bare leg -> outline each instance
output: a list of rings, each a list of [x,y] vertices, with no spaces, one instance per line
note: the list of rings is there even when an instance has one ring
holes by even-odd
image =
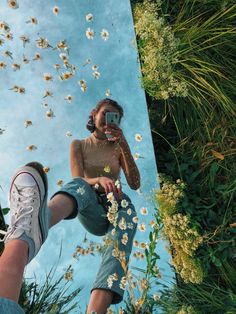
[[[87,311],[87,314],[89,314],[93,311],[96,311],[97,313],[98,314],[106,314],[107,310],[107,309],[110,305],[112,301],[113,295],[113,293],[114,292],[103,289],[94,289],[91,294],[91,295]]]
[[[22,282],[24,269],[28,259],[28,244],[24,240],[14,239],[7,243],[3,252],[0,258],[0,297],[8,298],[18,303]],[[54,225],[71,214],[73,210],[73,203],[72,199],[68,196],[63,194],[57,194],[49,201],[48,206],[52,213],[51,223],[50,228]]]

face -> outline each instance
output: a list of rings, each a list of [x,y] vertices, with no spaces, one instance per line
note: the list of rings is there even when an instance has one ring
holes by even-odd
[[[94,122],[97,128],[98,129],[102,132],[105,132],[105,130],[104,128],[106,124],[105,120],[105,116],[106,112],[115,112],[119,113],[119,110],[113,106],[108,104],[106,104],[101,107],[98,112],[94,114]]]

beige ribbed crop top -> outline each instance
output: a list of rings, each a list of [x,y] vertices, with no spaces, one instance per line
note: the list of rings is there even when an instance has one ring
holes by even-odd
[[[83,159],[84,175],[85,178],[92,178],[101,176],[105,176],[117,180],[120,176],[120,171],[121,167],[120,162],[121,150],[119,145],[117,142],[113,143],[107,140],[97,139],[93,133],[88,137],[80,140]],[[99,186],[98,191],[101,192],[105,192],[103,187]]]

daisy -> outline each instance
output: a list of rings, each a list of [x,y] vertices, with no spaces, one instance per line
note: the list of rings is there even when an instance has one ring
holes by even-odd
[[[28,64],[29,63],[29,59],[25,57],[24,53],[23,56],[23,61],[22,59],[23,63]]]
[[[85,191],[84,187],[80,187],[75,191],[78,193],[82,195],[86,192]]]
[[[126,222],[124,218],[125,217],[122,217],[119,222],[118,224],[120,229],[122,230],[126,230],[127,226],[126,228]]]
[[[66,42],[66,40],[62,40],[58,42],[60,43],[57,44],[57,48],[60,49],[68,50],[68,46]]]
[[[94,65],[91,67],[93,71],[96,71],[98,68],[98,66],[96,65]]]
[[[43,97],[43,98],[48,97],[48,96],[53,97],[53,93],[51,91],[47,90],[46,89]]]
[[[147,208],[143,207],[140,209],[141,214],[143,215],[147,215],[148,213],[148,212]]]
[[[103,171],[108,173],[112,170],[111,169],[109,165],[106,165],[103,170],[105,170]]]
[[[108,40],[109,36],[109,34],[107,30],[106,29],[102,29],[101,34],[101,36],[104,41]]]
[[[114,200],[114,197],[113,192],[109,192],[107,195],[107,198],[110,202]]]
[[[139,230],[142,232],[146,231],[146,227],[144,223],[142,223],[138,225]]]
[[[50,73],[44,73],[44,80],[47,81],[52,81],[53,79],[53,78]]]
[[[105,94],[108,98],[111,94],[110,91],[110,89],[107,89]]]
[[[30,43],[30,40],[28,36],[23,35],[19,37],[23,42],[23,46],[24,48],[26,43]]]
[[[91,59],[86,59],[85,63],[82,65],[84,66],[90,63],[91,63]]]
[[[13,38],[13,34],[9,32],[5,34],[5,39],[10,40],[14,39]]]
[[[11,57],[9,58],[13,59],[12,56],[12,52],[7,50],[5,51],[4,51],[3,55],[7,56],[5,57]]]
[[[34,60],[38,60],[42,59],[41,55],[39,54],[41,53],[35,53],[35,55],[33,59]]]
[[[56,15],[58,15],[59,11],[59,7],[55,6],[54,8],[53,6],[53,13]]]
[[[96,183],[94,186],[95,189],[98,189],[99,188],[99,184]]]
[[[69,131],[67,131],[66,134],[67,137],[71,137],[72,135],[73,134]]]
[[[63,74],[58,77],[62,80],[67,80],[72,76],[74,75],[72,73],[67,71],[68,72],[61,73]]]
[[[130,215],[132,214],[132,212],[131,208],[128,208],[127,210],[127,214]]]
[[[50,108],[50,110],[46,112],[46,117],[50,119],[55,117],[54,113]]]
[[[44,49],[51,47],[52,49],[52,46],[51,46],[46,38],[40,37],[40,38],[36,40],[36,43],[37,47]]]
[[[0,45],[1,47],[4,43],[4,39],[0,39]]]
[[[95,71],[93,73],[94,78],[97,79],[99,78],[101,74],[99,73],[101,72]]]
[[[132,220],[134,223],[138,223],[139,220],[137,216],[136,216],[132,218]]]
[[[142,136],[140,134],[136,134],[135,136],[135,140],[139,142],[142,140]]]
[[[29,145],[29,147],[28,145],[26,149],[30,151],[35,150],[38,148],[34,145]]]
[[[71,95],[67,95],[64,99],[69,103],[71,103],[73,98]]]
[[[43,171],[46,173],[48,173],[50,169],[49,167],[43,167]]]
[[[38,24],[37,18],[35,17],[30,17],[30,20],[27,20],[26,23],[31,23],[36,25],[37,24]]]
[[[123,199],[121,202],[121,206],[124,208],[125,208],[130,204],[126,201],[128,200]]]
[[[121,289],[125,290],[125,287],[127,283],[126,278],[127,277],[123,276],[119,285]]]
[[[0,29],[1,29],[6,32],[9,32],[10,31],[10,27],[9,26],[6,22],[2,21],[0,21]]]
[[[63,181],[62,179],[59,179],[56,184],[60,186],[62,186],[64,182]]]
[[[137,247],[138,247],[139,244],[137,240],[134,240],[133,243],[134,246]]]
[[[135,153],[134,157],[134,161],[135,160],[139,159],[140,155],[139,153]]]
[[[24,124],[26,128],[31,125],[32,125],[32,121],[30,120],[26,120],[24,123]]]
[[[128,241],[128,233],[124,233],[122,238],[121,241],[124,245],[126,245]]]
[[[41,105],[45,108],[49,107],[48,106],[48,105],[49,104],[45,103]]]
[[[133,229],[133,223],[128,223],[127,227],[130,229]]]
[[[86,34],[86,35],[88,39],[92,39],[93,40],[94,35],[94,31],[92,29],[88,28],[87,27]]]
[[[8,0],[8,4],[10,8],[15,9],[19,8],[19,5],[16,0]]]
[[[0,69],[2,69],[6,67],[7,65],[2,61],[0,61]]]
[[[86,21],[89,22],[93,21],[93,15],[90,13],[86,15]]]

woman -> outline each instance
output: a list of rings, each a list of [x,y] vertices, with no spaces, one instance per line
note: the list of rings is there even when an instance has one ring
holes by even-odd
[[[110,125],[105,125],[105,111],[114,111],[120,114],[121,119],[123,115],[123,109],[118,103],[107,98],[100,101],[92,111],[87,126],[92,135],[84,139],[72,141],[70,148],[70,165],[73,179],[53,195],[47,205],[47,178],[40,163],[32,162],[18,169],[12,179],[9,195],[9,200],[11,212],[11,224],[4,238],[5,248],[0,260],[0,280],[1,284],[0,289],[0,310],[6,306],[14,308],[15,313],[22,313],[15,302],[18,302],[24,268],[37,254],[47,237],[49,229],[63,219],[72,219],[77,217],[86,229],[94,235],[106,235],[114,240],[113,244],[107,246],[102,255],[102,261],[92,288],[90,301],[86,312],[96,311],[98,314],[105,313],[110,304],[116,304],[122,301],[125,288],[125,273],[128,269],[128,262],[137,225],[133,220],[137,213],[128,195],[122,192],[120,187],[115,184],[119,177],[120,167],[124,172],[129,186],[133,189],[138,189],[140,185],[140,175],[122,130],[118,126]],[[108,212],[111,207],[116,214],[116,223],[111,218],[112,214]],[[114,254],[115,248],[122,253],[120,261]],[[109,140],[106,136],[107,132],[113,136]],[[115,199],[112,199],[112,191]]]

